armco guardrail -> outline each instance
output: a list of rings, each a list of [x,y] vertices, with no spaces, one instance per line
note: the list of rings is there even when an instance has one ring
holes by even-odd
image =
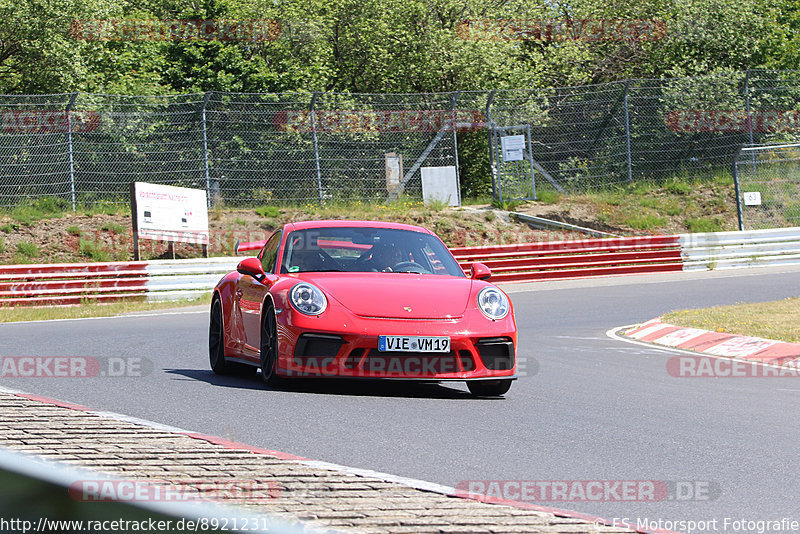
[[[86,301],[97,302],[107,302],[125,299],[179,299],[199,296],[209,291],[224,274],[235,269],[240,258],[212,258],[203,259],[71,264],[56,264],[0,266],[0,306],[20,306],[75,305]]]
[[[451,249],[465,272],[472,262],[479,261],[491,268],[493,282],[532,281],[689,270],[718,269],[774,265],[800,264],[800,227],[783,229],[662,236],[629,237],[459,248]],[[208,293],[224,274],[235,269],[242,256],[202,259],[76,264],[28,265],[0,266],[0,307],[28,305],[38,306],[79,304],[84,301],[105,302],[124,299],[163,300],[197,297]]]
[[[683,252],[684,270],[706,270],[796,264],[800,264],[800,227],[777,229],[691,234],[680,235],[681,248]]]
[[[468,271],[470,262],[478,261],[485,263],[492,271],[492,281],[501,282],[572,278],[655,272],[681,271],[683,267],[680,245],[678,236],[650,236],[537,243],[528,244],[454,248],[452,251],[463,268]]]

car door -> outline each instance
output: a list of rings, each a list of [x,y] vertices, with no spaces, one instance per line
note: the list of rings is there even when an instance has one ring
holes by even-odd
[[[274,281],[274,277],[268,276],[264,279],[257,280],[251,276],[244,275],[240,281],[239,286],[239,300],[245,332],[245,350],[250,353],[254,353],[252,357],[257,357],[260,350],[261,326],[261,307],[267,292]],[[265,273],[270,274],[274,273],[278,250],[281,239],[281,232],[277,231],[267,241],[258,256],[261,261]]]

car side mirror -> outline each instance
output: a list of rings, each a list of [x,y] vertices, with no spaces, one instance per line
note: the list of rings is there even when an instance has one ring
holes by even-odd
[[[491,276],[491,271],[484,263],[476,262],[472,264],[470,269],[471,275],[471,279],[480,280],[488,280]]]
[[[257,280],[262,280],[266,276],[260,260],[256,257],[250,257],[242,260],[237,267],[237,272],[251,276]]]

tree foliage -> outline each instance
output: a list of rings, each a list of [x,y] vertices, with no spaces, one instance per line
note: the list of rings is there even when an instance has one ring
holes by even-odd
[[[800,2],[791,0],[687,0],[556,0],[544,3],[525,0],[121,0],[0,0],[0,93],[47,93],[86,91],[138,94],[220,91],[261,92],[298,91],[379,92],[424,92],[598,83],[633,77],[685,76],[751,68],[795,68],[800,58]],[[276,20],[282,28],[278,39],[257,41],[171,40],[81,40],[69,30],[77,22],[107,19],[183,20],[188,19]],[[655,39],[547,39],[463,38],[463,21],[513,21],[524,26],[532,21],[579,21],[586,20],[653,20],[662,22],[667,33]]]

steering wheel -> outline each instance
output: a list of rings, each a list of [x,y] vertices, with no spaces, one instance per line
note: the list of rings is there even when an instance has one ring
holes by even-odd
[[[317,252],[322,264],[325,268],[335,266],[335,270],[345,270],[341,263],[331,256],[328,253],[321,249],[320,248]]]
[[[421,273],[430,273],[425,267],[418,263],[413,261],[404,261],[398,263],[391,268],[395,272],[413,272],[418,271]]]

